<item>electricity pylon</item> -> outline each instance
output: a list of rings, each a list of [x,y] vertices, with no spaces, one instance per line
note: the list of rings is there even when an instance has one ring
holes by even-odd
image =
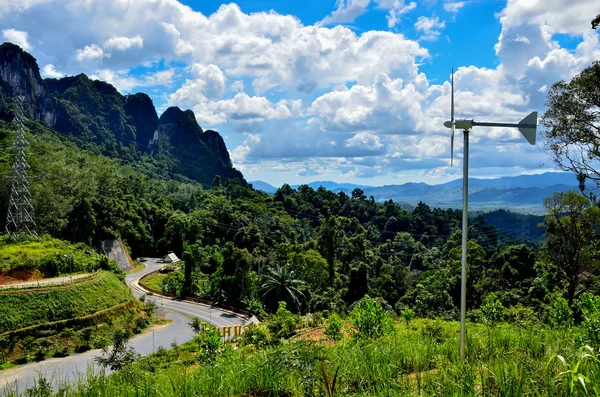
[[[23,99],[18,97],[18,104],[15,118],[13,122],[16,126],[17,131],[13,146],[15,150],[15,160],[13,166],[13,180],[5,230],[11,240],[22,234],[26,234],[37,237],[36,228],[36,224],[34,220],[34,212],[29,184],[27,177],[27,170],[30,168],[25,157],[25,149],[29,144],[25,138],[24,123],[25,119],[22,112]]]

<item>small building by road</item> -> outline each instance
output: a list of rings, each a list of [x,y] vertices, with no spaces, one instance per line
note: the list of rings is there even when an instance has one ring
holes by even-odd
[[[175,264],[181,260],[173,253],[169,253],[169,254],[163,257],[162,260],[164,263]]]

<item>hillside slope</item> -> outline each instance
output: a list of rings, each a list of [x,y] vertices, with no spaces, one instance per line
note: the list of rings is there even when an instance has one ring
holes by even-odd
[[[31,326],[80,317],[92,314],[132,300],[133,296],[127,286],[113,274],[109,272],[101,272],[98,276],[68,285],[24,290],[9,290],[0,292],[0,333],[11,331]]]

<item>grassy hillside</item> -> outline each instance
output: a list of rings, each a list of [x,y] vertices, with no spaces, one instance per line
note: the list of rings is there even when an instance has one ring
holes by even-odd
[[[23,291],[10,291],[0,292],[0,333],[6,332],[34,325],[85,316],[129,301],[134,298],[126,285],[110,272],[102,272],[96,277],[66,286],[47,288],[43,288]]]
[[[26,240],[8,244],[5,236],[0,236],[0,270],[3,274],[8,276],[17,271],[32,271],[38,269],[47,276],[52,276],[70,272],[71,268],[75,272],[89,272],[104,267],[108,265],[106,258],[102,255],[96,253],[89,247],[84,244],[75,244],[45,236],[38,240]]]

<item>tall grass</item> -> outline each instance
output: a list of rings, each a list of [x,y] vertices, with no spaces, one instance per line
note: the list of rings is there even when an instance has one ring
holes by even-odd
[[[573,331],[567,332],[538,327],[520,328],[507,325],[492,329],[489,335],[484,327],[474,324],[468,327],[467,360],[461,361],[458,356],[458,323],[443,323],[441,327],[426,321],[414,321],[409,329],[398,327],[396,331],[378,340],[357,342],[353,340],[346,340],[331,346],[320,346],[303,341],[291,342],[262,350],[246,347],[228,351],[212,365],[198,365],[186,360],[193,356],[191,345],[185,346],[178,353],[162,352],[160,357],[149,357],[125,371],[109,376],[87,374],[78,384],[64,387],[61,396],[158,396],[165,397],[196,396],[424,396],[567,396],[600,395],[600,363],[595,350],[586,348],[582,350],[575,344]],[[335,388],[331,388],[331,380],[337,372]],[[13,391],[6,396],[18,396]]]

